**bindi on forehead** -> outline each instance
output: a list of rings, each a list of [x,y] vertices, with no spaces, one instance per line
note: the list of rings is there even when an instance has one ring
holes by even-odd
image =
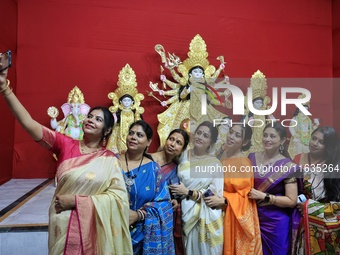
[[[210,130],[206,131],[208,130],[204,130],[200,128],[198,131],[197,129],[197,133],[200,132],[204,134],[206,134],[210,136],[211,133]]]
[[[103,111],[99,109],[97,109],[90,112],[90,114],[94,116],[104,116]]]
[[[177,141],[183,142],[184,141],[183,137],[179,136],[174,136],[173,138]]]
[[[145,134],[145,133],[142,127],[138,125],[139,126],[133,126],[135,127],[131,128],[130,132],[131,131],[135,133],[141,133]]]

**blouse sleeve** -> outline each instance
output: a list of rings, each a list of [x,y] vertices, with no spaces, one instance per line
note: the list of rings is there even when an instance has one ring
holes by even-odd
[[[63,135],[48,128],[44,126],[42,126],[43,132],[43,136],[41,140],[36,142],[45,148],[58,155],[60,153],[60,149],[71,139],[72,141],[72,139]]]

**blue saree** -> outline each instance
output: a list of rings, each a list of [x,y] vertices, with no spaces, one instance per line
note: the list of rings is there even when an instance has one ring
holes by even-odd
[[[173,216],[172,207],[169,190],[166,182],[162,181],[162,175],[160,171],[160,168],[156,162],[150,161],[140,167],[140,171],[136,168],[130,171],[132,175],[136,175],[133,185],[126,185],[129,194],[130,208],[132,210],[142,209],[146,211],[146,216],[144,221],[137,222],[130,231],[132,240],[134,254],[165,254],[170,255],[175,254],[174,250],[173,233]],[[126,180],[127,173],[123,173]]]

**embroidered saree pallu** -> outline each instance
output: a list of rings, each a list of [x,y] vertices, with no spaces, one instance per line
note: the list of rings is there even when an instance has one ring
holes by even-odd
[[[305,255],[340,254],[340,203],[333,202],[329,203],[321,203],[311,199],[310,199],[305,202],[304,212],[300,226],[300,234],[298,238],[297,254],[301,255]]]

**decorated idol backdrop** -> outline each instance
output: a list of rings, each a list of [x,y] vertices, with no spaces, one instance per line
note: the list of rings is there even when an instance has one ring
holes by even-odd
[[[46,1],[41,0],[21,1],[4,0],[1,9],[5,8],[4,17],[8,25],[0,27],[1,36],[0,51],[12,49],[14,58],[9,78],[16,93],[33,117],[43,124],[81,140],[81,121],[89,106],[103,105],[120,112],[118,117],[121,121],[115,128],[116,134],[126,134],[126,123],[141,117],[151,124],[154,130],[153,142],[148,151],[155,151],[162,142],[162,132],[180,120],[169,121],[174,115],[165,116],[173,103],[167,100],[178,100],[179,94],[169,91],[183,89],[187,82],[180,79],[189,79],[190,67],[202,65],[206,76],[215,80],[205,80],[207,85],[221,81],[239,86],[246,97],[254,75],[261,80],[258,93],[262,95],[262,107],[271,105],[266,96],[272,100],[272,87],[286,85],[270,81],[274,78],[331,78],[333,73],[333,17],[335,12],[332,1],[269,1],[217,1],[208,4],[204,1],[111,1],[107,0],[95,1],[90,0]],[[6,109],[3,100],[0,100],[2,122],[0,126],[1,160],[2,164],[0,182],[12,177],[20,178],[54,177],[56,159],[33,141],[13,119]],[[313,94],[308,106],[313,116],[304,121],[309,125],[335,125],[337,120],[333,111],[337,106],[332,94],[334,87],[332,82],[313,84],[307,82],[296,84],[292,83],[286,86],[305,87]],[[233,100],[228,91],[218,90],[222,102],[210,100],[208,111],[220,111],[222,119],[231,115]],[[195,50],[189,47],[196,36],[201,38],[206,48],[196,64]],[[127,99],[129,106],[124,106],[122,90],[126,85],[135,102]],[[285,118],[293,118],[296,107],[288,106]],[[77,87],[82,96],[69,99],[69,93]],[[121,74],[125,69],[133,76],[133,80],[123,79]],[[125,145],[123,140],[113,145],[117,151],[123,150]],[[280,104],[272,116],[282,119]],[[79,113],[72,112],[73,105],[79,106]],[[185,108],[173,106],[178,114]],[[208,96],[209,89],[206,85],[203,89]],[[177,81],[173,72],[177,72],[180,77]],[[170,82],[177,83],[172,89]],[[136,102],[136,94],[141,94]],[[214,92],[209,92],[218,98]],[[162,121],[168,122],[162,126]]]

